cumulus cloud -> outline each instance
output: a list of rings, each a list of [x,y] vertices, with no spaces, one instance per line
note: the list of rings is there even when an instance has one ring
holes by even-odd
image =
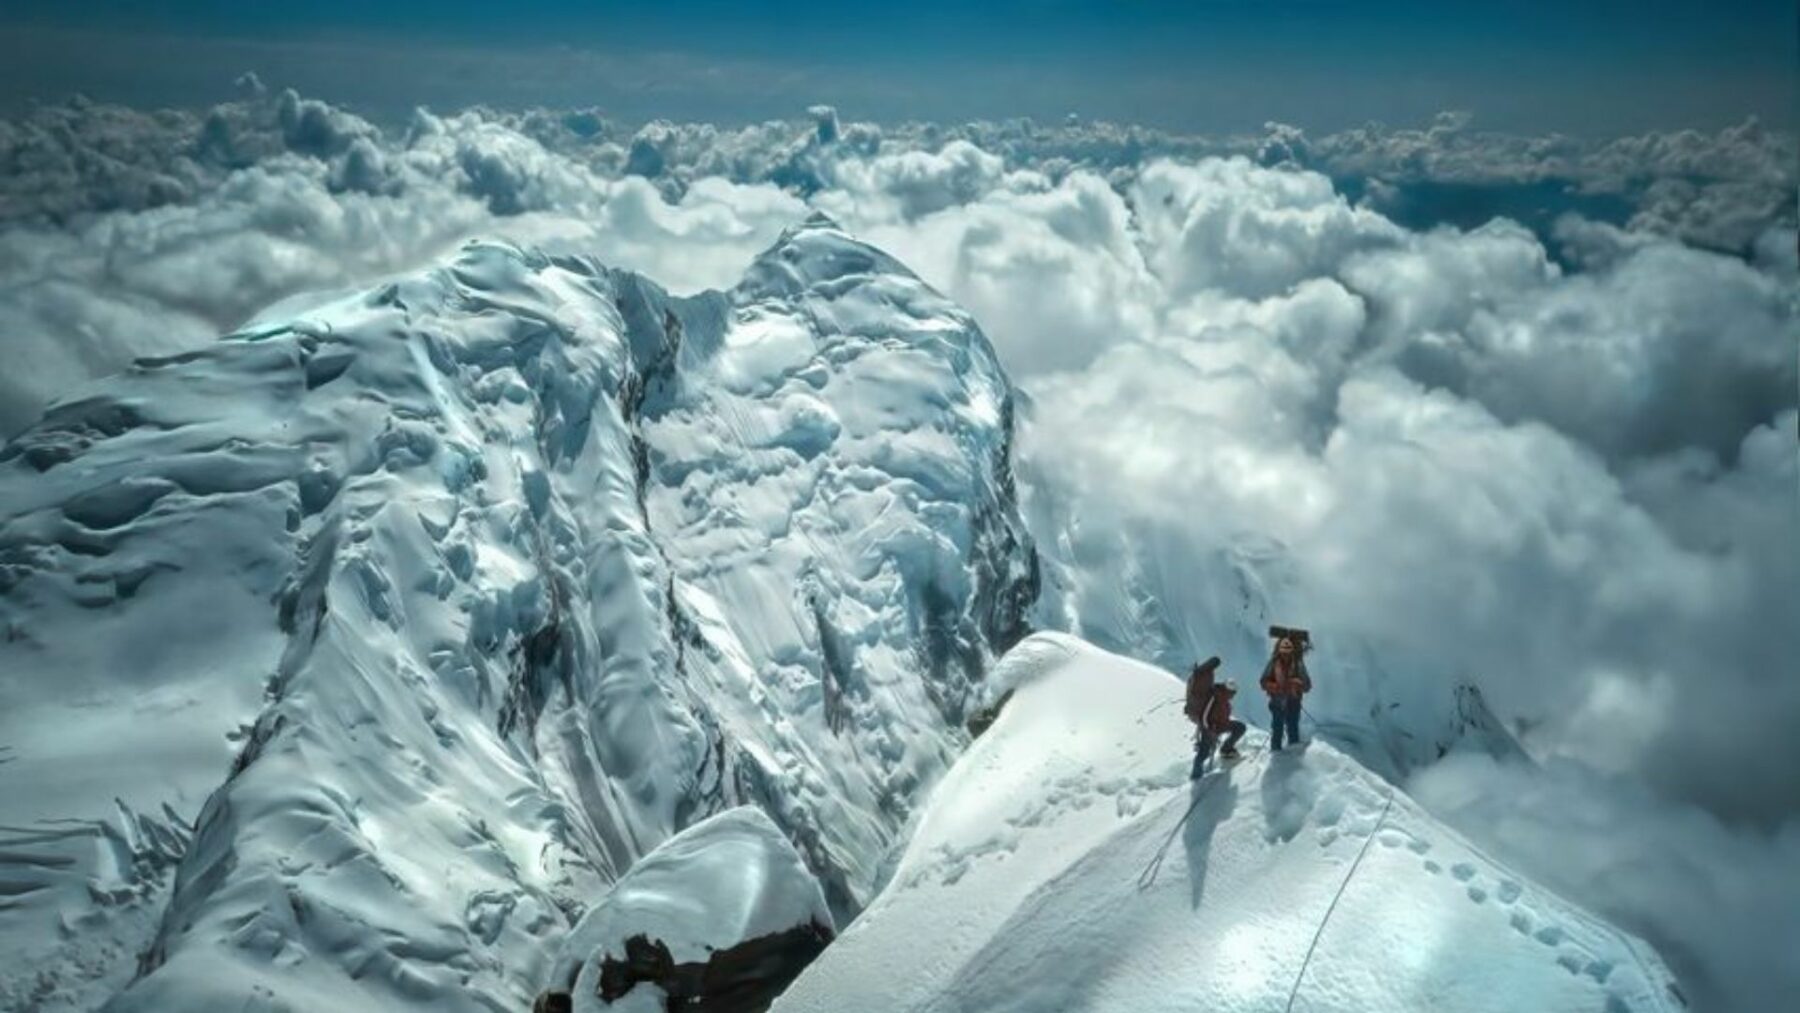
[[[1613,194],[1640,228],[1660,228],[1722,248],[1742,249],[1768,212],[1792,222],[1800,138],[1752,120],[1717,131],[1667,131],[1613,138],[1519,135],[1477,129],[1466,113],[1445,113],[1423,128],[1375,124],[1316,137],[1281,122],[1247,135],[1182,134],[1096,120],[876,124],[844,121],[833,106],[817,105],[798,122],[771,121],[736,127],[660,121],[630,127],[593,108],[506,110],[476,108],[465,114],[529,138],[553,153],[602,176],[633,174],[654,180],[671,198],[695,180],[718,176],[744,184],[767,182],[806,193],[824,185],[818,175],[842,157],[940,150],[961,141],[1002,160],[1007,169],[1032,169],[1053,178],[1084,169],[1118,184],[1158,157],[1186,161],[1239,154],[1265,165],[1314,169],[1335,179],[1392,193],[1419,184],[1505,189],[1553,183],[1531,196]],[[0,222],[67,217],[89,211],[144,207],[192,199],[228,172],[283,150],[334,157],[361,137],[386,150],[405,141],[404,132],[385,134],[351,113],[287,92],[269,92],[259,81],[242,85],[243,99],[204,110],[142,111],[81,101],[35,107],[21,117],[0,121]]]
[[[1404,206],[1407,187],[1422,188],[1424,201],[1435,208],[1459,202],[1479,207],[1524,211],[1547,207],[1547,220],[1564,210],[1617,207],[1633,228],[1669,235],[1714,249],[1744,252],[1772,220],[1790,224],[1795,220],[1796,163],[1800,160],[1800,142],[1793,134],[1767,130],[1756,118],[1710,133],[1693,130],[1665,131],[1605,139],[1582,139],[1561,135],[1535,137],[1476,130],[1467,116],[1445,115],[1425,129],[1392,128],[1375,124],[1308,141],[1304,165],[1344,178],[1374,181],[1391,206]]]
[[[1208,160],[1191,166],[1160,160],[1145,170],[1132,189],[1144,236],[1158,275],[1172,299],[1212,289],[1254,299],[1279,294],[1306,278],[1317,276],[1355,250],[1385,246],[1401,239],[1401,230],[1376,213],[1347,204],[1324,176],[1309,172],[1265,171],[1240,158]]]
[[[954,142],[941,154],[913,152],[883,156],[835,169],[835,188],[818,194],[813,202],[897,256],[964,303],[982,321],[1014,371],[1030,372],[1078,367],[1123,336],[1145,332],[1153,323],[1156,285],[1134,236],[1129,203],[1099,176],[1075,172],[1054,185],[1036,172],[1003,173],[999,161],[962,142]]]
[[[1746,267],[1744,262],[1673,243],[1645,241],[1588,271],[1568,274],[1554,263],[1536,237],[1507,222],[1468,232],[1413,234],[1395,247],[1361,253],[1343,262],[1340,276],[1380,311],[1369,338],[1411,375],[1475,398],[1507,420],[1540,419],[1613,457],[1669,451],[1689,444],[1727,453],[1753,427],[1793,401],[1796,375],[1793,351],[1794,293],[1789,279]]]

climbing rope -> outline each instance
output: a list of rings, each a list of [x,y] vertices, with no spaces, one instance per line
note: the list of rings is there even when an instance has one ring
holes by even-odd
[[[1329,905],[1315,932],[1296,977],[1284,1013],[1292,1013],[1299,988],[1327,924],[1350,881],[1357,871],[1371,844],[1383,826],[1392,806],[1394,792],[1390,787],[1382,811],[1376,823],[1365,839],[1357,855]]]
[[[1202,787],[1169,835],[1158,849],[1138,880],[1138,888],[1140,892],[1147,890],[1153,885],[1159,873],[1165,857],[1174,840],[1195,809],[1204,798],[1211,787],[1210,783]]]
[[[1226,779],[1222,776],[1205,783],[1155,854],[1138,880],[1138,888],[1140,892],[1148,889],[1154,884],[1167,853],[1179,833],[1198,806],[1206,797],[1211,790],[1213,781]],[[1261,752],[1260,748],[1254,748],[1242,755],[1240,762],[1251,760]],[[1221,766],[1211,773],[1229,776],[1229,772],[1220,760]]]

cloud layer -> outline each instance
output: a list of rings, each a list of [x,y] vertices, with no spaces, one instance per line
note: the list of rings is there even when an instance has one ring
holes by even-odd
[[[1559,262],[1664,235],[1736,254],[1783,257],[1795,221],[1796,137],[1749,122],[1711,134],[1683,130],[1596,141],[1476,131],[1465,116],[1445,114],[1424,130],[1371,126],[1315,138],[1278,123],[1253,136],[1181,135],[1096,121],[878,125],[842,122],[830,106],[814,107],[802,123],[773,122],[732,129],[658,121],[630,130],[591,109],[423,113],[385,129],[346,111],[244,78],[239,99],[202,110],[143,111],[77,100],[0,122],[0,332],[32,367],[0,380],[0,434],[33,418],[47,396],[124,365],[132,355],[170,351],[236,325],[257,308],[300,291],[352,284],[431,261],[463,238],[487,233],[596,250],[683,288],[722,284],[811,199],[923,261],[956,245],[956,291],[1004,337],[1030,333],[1031,361],[1066,366],[1089,359],[1107,334],[1145,332],[1145,307],[1161,298],[1145,288],[1142,260],[1176,296],[1209,286],[1238,295],[1261,294],[1321,269],[1341,250],[1285,243],[1276,232],[1233,234],[1231,261],[1184,255],[1163,243],[1169,223],[1147,212],[1141,236],[1124,227],[1129,193],[1207,218],[1187,225],[1182,243],[1209,243],[1207,228],[1298,229],[1304,213],[1343,219],[1320,224],[1320,243],[1362,243],[1424,224],[1476,224],[1503,212],[1525,220]],[[1288,173],[1278,212],[1236,215],[1209,179],[1228,156],[1321,174]],[[1037,286],[1038,268],[1107,274],[1105,300],[1091,286]],[[1145,174],[1160,159],[1196,168],[1201,177]],[[1689,312],[1690,331],[1704,330],[1704,312]],[[688,240],[677,255],[662,257],[670,239]],[[1028,253],[1014,234],[1036,235]]]
[[[1372,698],[1425,709],[1470,682],[1534,755],[1586,772],[1580,778],[1506,770],[1487,784],[1524,780],[1543,804],[1518,857],[1581,898],[1679,950],[1702,1008],[1751,1008],[1800,984],[1775,973],[1747,982],[1735,970],[1747,947],[1766,968],[1800,940],[1790,919],[1764,920],[1757,905],[1732,910],[1732,926],[1767,930],[1726,950],[1671,923],[1682,903],[1656,884],[1677,860],[1576,874],[1606,863],[1598,834],[1571,839],[1579,859],[1548,846],[1558,822],[1613,809],[1679,861],[1708,861],[1705,841],[1728,838],[1747,861],[1696,890],[1731,905],[1783,867],[1800,824],[1800,745],[1788,732],[1800,710],[1800,687],[1786,677],[1800,648],[1800,510],[1796,510],[1796,302],[1792,263],[1768,251],[1742,258],[1661,236],[1568,217],[1547,238],[1511,222],[1416,232],[1347,199],[1322,175],[1231,159],[1153,160],[1119,185],[1080,169],[1053,180],[1026,171],[998,175],[985,195],[914,216],[900,204],[828,191],[814,197],[894,249],[977,311],[1033,402],[1021,448],[1035,527],[1053,562],[1054,621],[1173,666],[1231,645],[1251,603],[1324,632],[1346,690],[1320,694],[1321,717],[1355,723]],[[1463,823],[1485,838],[1507,833],[1515,812],[1472,810]],[[1226,649],[1239,677],[1257,659]]]
[[[1318,138],[1275,123],[1255,137],[1184,137],[1096,122],[860,125],[819,106],[802,121],[731,129],[660,122],[628,130],[592,110],[419,114],[395,128],[247,80],[243,99],[200,112],[146,112],[82,103],[43,108],[0,125],[0,337],[12,367],[0,373],[0,434],[15,431],[51,399],[140,355],[196,345],[284,298],[416,268],[478,233],[591,254],[685,290],[725,284],[785,226],[817,208],[890,251],[975,312],[1026,396],[1021,475],[1051,572],[1050,619],[1171,664],[1229,646],[1252,606],[1303,619],[1329,637],[1342,690],[1421,702],[1473,682],[1546,770],[1444,766],[1414,776],[1421,795],[1555,885],[1675,948],[1703,1001],[1740,1006],[1785,983],[1773,971],[1746,985],[1742,960],[1780,968],[1800,931],[1757,900],[1756,881],[1789,866],[1800,823],[1800,686],[1785,678],[1800,650],[1800,472],[1796,444],[1795,139],[1757,126],[1595,141],[1483,133],[1455,115],[1418,130],[1373,127]],[[1667,862],[1612,863],[1591,812],[1615,813],[1641,847],[1706,866],[1702,881],[1673,887]],[[1702,901],[1731,909],[1724,924],[1761,935],[1721,947],[1685,925]],[[1551,844],[1564,820],[1576,821],[1566,863]]]

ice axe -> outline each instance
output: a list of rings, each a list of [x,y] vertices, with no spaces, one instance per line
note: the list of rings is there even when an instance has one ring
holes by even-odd
[[[1206,681],[1202,684],[1210,688],[1216,672],[1222,662],[1218,656],[1213,656],[1195,665],[1192,678],[1200,678]],[[1185,691],[1182,696],[1162,701],[1152,706],[1138,719],[1140,723],[1150,715],[1172,704],[1186,702],[1188,696]]]
[[[1311,645],[1310,632],[1305,629],[1275,625],[1271,625],[1268,629],[1268,635],[1275,640],[1291,639],[1303,650],[1310,649]]]
[[[1147,717],[1159,710],[1172,704],[1184,702],[1184,698],[1178,697],[1162,701],[1154,705],[1144,713],[1143,717]]]

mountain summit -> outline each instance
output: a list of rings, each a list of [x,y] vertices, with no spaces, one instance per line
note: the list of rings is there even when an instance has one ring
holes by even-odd
[[[974,321],[899,265],[820,220],[789,230],[734,290],[678,300],[636,275],[492,243],[470,244],[447,266],[255,326],[190,355],[145,362],[53,410],[0,453],[0,737],[8,789],[0,798],[0,1003],[128,1010],[235,1008],[256,995],[277,1009],[487,1009],[527,1007],[558,939],[640,856],[685,827],[743,803],[758,806],[795,845],[841,920],[865,905],[909,815],[966,743],[965,713],[991,659],[1023,634],[1037,566],[1012,497],[1010,388]]]

